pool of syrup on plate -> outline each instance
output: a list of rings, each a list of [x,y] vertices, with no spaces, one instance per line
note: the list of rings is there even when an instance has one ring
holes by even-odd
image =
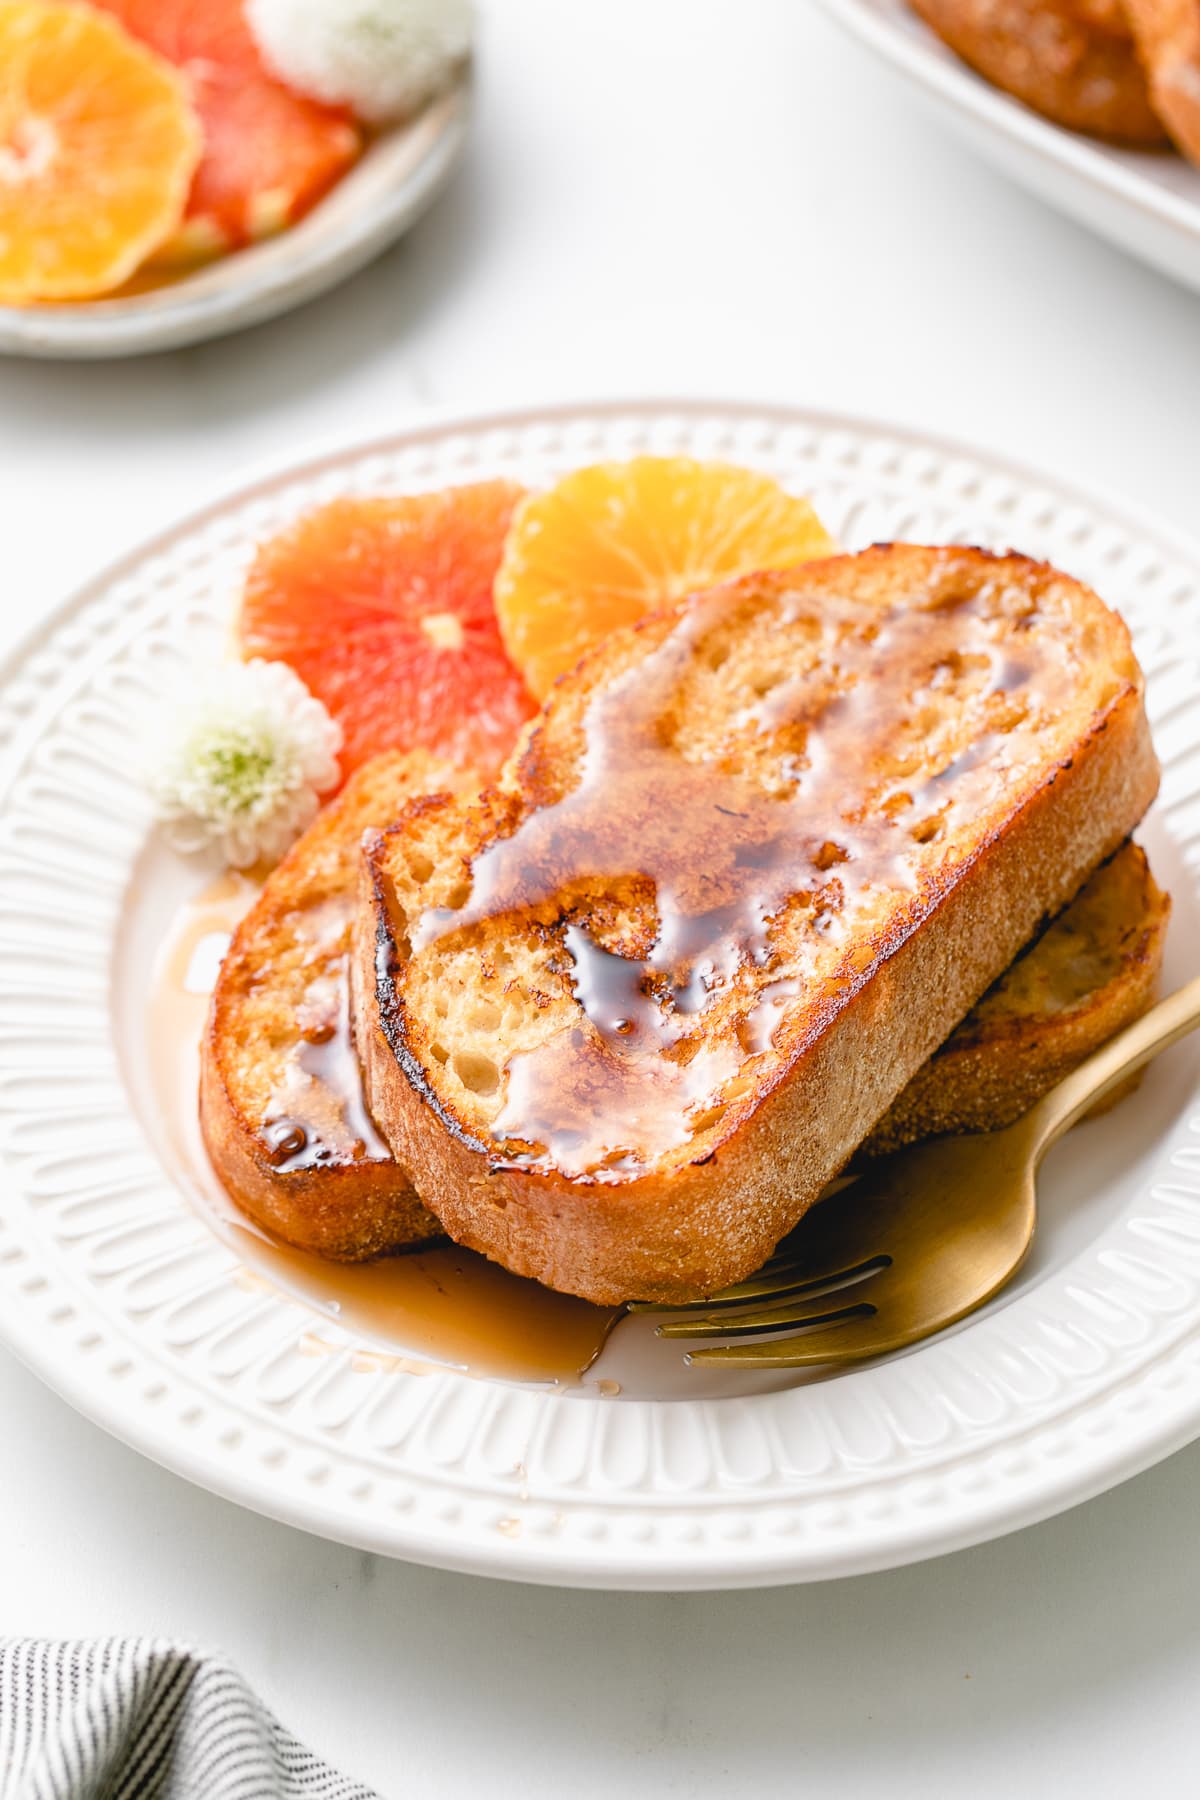
[[[157,958],[150,995],[148,1024],[161,1120],[175,1176],[211,1227],[239,1257],[238,1285],[276,1289],[307,1304],[354,1341],[361,1366],[405,1368],[418,1373],[449,1365],[475,1375],[540,1384],[579,1385],[621,1312],[596,1306],[513,1275],[469,1251],[447,1244],[360,1264],[335,1264],[293,1249],[261,1231],[229,1199],[209,1163],[200,1131],[197,1106],[199,1049],[211,991],[232,931],[254,900],[257,885],[245,876],[227,873],[181,910]],[[313,1354],[342,1345],[321,1337],[318,1317],[304,1338],[300,1347]]]

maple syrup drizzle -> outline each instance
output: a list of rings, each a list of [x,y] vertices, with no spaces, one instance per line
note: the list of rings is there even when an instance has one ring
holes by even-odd
[[[315,1327],[324,1319],[361,1344],[350,1365],[358,1372],[393,1371],[427,1374],[447,1365],[477,1375],[540,1385],[578,1386],[622,1312],[553,1292],[449,1243],[357,1265],[333,1264],[275,1240],[241,1214],[211,1168],[200,1132],[197,1108],[199,1048],[210,992],[233,931],[257,894],[255,882],[227,874],[181,911],[156,962],[147,1012],[157,1107],[156,1133],[181,1184],[212,1229],[233,1249],[241,1264],[235,1279],[245,1288],[284,1292],[313,1308]],[[314,1355],[344,1347],[316,1329],[305,1334],[300,1347]],[[342,1060],[337,1077],[344,1091],[351,1068]],[[354,1061],[357,1103],[366,1112]],[[328,1050],[332,1036],[314,1047]]]
[[[305,985],[295,1008],[296,1039],[287,1049],[266,1105],[260,1136],[281,1173],[364,1160],[391,1161],[390,1150],[378,1132],[366,1105],[351,1031],[348,962],[352,915],[351,898],[339,893],[294,909],[283,922],[291,933],[287,953],[297,957]],[[247,973],[252,981],[260,971],[249,966]]]
[[[276,1168],[282,1173],[348,1161],[391,1161],[391,1152],[374,1123],[367,1106],[351,1029],[348,956],[343,954],[320,974],[320,1006],[313,1019],[315,983],[308,990],[307,1008],[310,1019],[285,1062],[282,1078],[273,1089],[261,1135],[270,1148]]]
[[[1036,658],[1018,640],[1040,614],[1036,598],[997,579],[884,608],[823,593],[810,603],[782,575],[723,589],[692,604],[655,648],[587,701],[574,779],[566,792],[535,809],[476,856],[464,905],[428,910],[409,927],[414,951],[502,914],[522,912],[559,935],[561,964],[583,1018],[508,1059],[491,1131],[509,1163],[605,1178],[685,1144],[747,1086],[743,1065],[772,1048],[788,1005],[802,995],[813,1006],[867,977],[871,931],[853,932],[886,894],[890,913],[919,914],[918,878],[941,859],[936,840],[993,805],[1021,756],[1021,726],[1066,691],[1080,663],[1069,633],[1040,632]],[[723,735],[688,749],[687,733],[698,706],[687,686],[736,655],[738,623],[756,598],[776,610],[780,660],[797,673],[746,690]]]

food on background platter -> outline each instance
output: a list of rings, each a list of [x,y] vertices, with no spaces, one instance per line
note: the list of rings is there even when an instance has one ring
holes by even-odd
[[[518,1272],[600,1303],[703,1296],[752,1272],[835,1176],[924,1062],[1050,916],[1061,910],[1136,825],[1158,788],[1139,671],[1125,626],[1089,589],[1040,563],[968,549],[894,545],[732,583],[615,633],[556,687],[498,786],[475,803],[447,800],[414,808],[367,845],[352,978],[368,1099],[379,1131],[452,1237]]]
[[[1200,0],[1123,0],[1149,80],[1152,101],[1178,149],[1200,166]]]
[[[156,250],[155,262],[179,265],[235,248],[280,231],[300,218],[359,157],[363,135],[348,110],[329,108],[285,86],[268,72],[239,0],[93,0],[138,39],[178,68],[186,81],[202,129],[203,150],[192,184],[183,221]]]
[[[263,544],[246,581],[239,636],[256,660],[228,671],[232,689],[274,672],[325,747],[321,784],[357,769],[271,877],[224,961],[203,1046],[202,1115],[212,1161],[229,1193],[261,1228],[326,1259],[367,1259],[445,1234],[516,1272],[598,1302],[689,1297],[751,1270],[846,1159],[947,1130],[988,1130],[1014,1117],[1152,1000],[1170,905],[1127,835],[1153,794],[1157,773],[1125,627],[1090,591],[1046,566],[972,550],[892,546],[840,557],[806,503],[782,496],[813,560],[724,584],[616,626],[600,589],[589,650],[538,710],[503,652],[492,601],[503,555],[536,514],[513,483],[490,482],[434,494],[332,502]],[[270,819],[231,816],[265,770],[291,765],[278,730],[272,756],[235,734],[189,790],[185,755],[174,764],[175,828],[247,858],[265,847]],[[603,466],[607,492],[663,487],[669,458]],[[273,857],[317,807],[312,768],[307,792],[277,821]],[[733,469],[684,462],[693,493],[729,491]],[[187,819],[185,793],[216,788],[207,820]],[[699,508],[693,543],[714,540],[712,509]],[[641,513],[610,509],[612,539]],[[498,784],[478,794],[477,749]],[[761,477],[767,514],[781,492]]]
[[[247,655],[281,659],[293,668],[339,723],[344,734],[343,775],[382,750],[422,748],[490,777],[498,769],[536,705],[501,642],[492,595],[493,581],[513,512],[524,491],[512,482],[492,481],[412,496],[339,500],[314,510],[262,545],[246,580],[239,625],[240,644]]]
[[[220,968],[201,1053],[200,1118],[211,1161],[226,1190],[255,1222],[294,1246],[337,1260],[360,1260],[442,1236],[442,1229],[398,1170],[369,1115],[350,1029],[347,967],[363,831],[393,820],[410,799],[431,791],[465,792],[477,785],[468,774],[422,751],[384,753],[362,766],[269,876],[254,905],[238,927]]]
[[[469,50],[471,14],[464,0],[304,0],[301,8],[269,3],[258,8],[272,53],[287,34],[293,75],[280,79],[276,53],[269,68],[244,0],[0,0],[0,303],[25,306],[140,292],[296,224],[359,159],[372,129],[412,115],[462,68]]]
[[[789,494],[767,475],[733,465],[678,457],[644,456],[582,468],[523,502],[508,537],[495,587],[496,608],[506,646],[534,694],[543,700],[556,679],[613,631],[692,593],[757,570],[789,566],[836,550],[806,499]]]
[[[171,66],[142,47],[101,14],[83,6],[36,0],[0,0],[0,304],[88,298],[120,286],[181,222],[202,136],[183,80]]]
[[[912,7],[952,50],[987,80],[1057,123],[1119,144],[1156,149],[1173,145],[1200,166],[1200,0],[909,0]]]
[[[1128,20],[1114,0],[909,0],[914,9],[951,49],[987,80],[1059,125],[1120,143],[1159,147],[1169,140],[1153,104]]]

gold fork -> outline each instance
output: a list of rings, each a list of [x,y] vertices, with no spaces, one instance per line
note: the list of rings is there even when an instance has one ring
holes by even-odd
[[[693,1364],[775,1369],[856,1361],[897,1351],[950,1325],[986,1302],[1015,1275],[1030,1248],[1036,1225],[1035,1173],[1045,1153],[1077,1119],[1151,1058],[1200,1025],[1200,980],[1198,976],[1104,1045],[1011,1126],[991,1133],[926,1140],[872,1165],[837,1203],[823,1202],[806,1217],[757,1276],[680,1309],[635,1302],[633,1312],[682,1312],[657,1327],[659,1337],[678,1339],[750,1339],[694,1351],[686,1359]]]

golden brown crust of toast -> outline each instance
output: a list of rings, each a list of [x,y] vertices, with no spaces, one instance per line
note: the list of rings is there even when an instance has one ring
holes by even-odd
[[[1126,18],[1113,0],[911,0],[913,8],[956,54],[984,78],[1057,124],[1121,143],[1156,147],[1166,142],[1166,133],[1156,112]]]
[[[1148,79],[1152,103],[1178,148],[1192,161],[1200,165],[1200,0],[1123,0]]]
[[[785,614],[822,619],[843,604],[899,616],[952,609],[961,597],[1012,609],[1014,633],[1052,617],[1075,675],[1030,764],[971,829],[929,849],[911,899],[890,900],[773,1036],[768,1067],[687,1146],[631,1173],[609,1168],[581,1172],[516,1157],[480,1123],[488,1105],[449,1080],[429,1011],[426,955],[407,960],[397,895],[418,861],[432,870],[426,905],[463,905],[446,895],[469,889],[472,859],[572,788],[581,755],[580,719],[594,695],[649,658],[696,613],[693,606],[657,615],[613,639],[558,685],[516,766],[474,806],[421,802],[365,848],[353,981],[358,1033],[374,1115],[402,1165],[418,1172],[422,1195],[453,1237],[525,1275],[604,1304],[634,1297],[680,1299],[713,1291],[755,1269],[854,1151],[922,1064],[1045,920],[1071,900],[1094,867],[1117,849],[1157,791],[1157,769],[1142,703],[1142,681],[1123,623],[1081,584],[1024,558],[896,545],[735,584],[721,604],[742,629],[768,633]],[[459,933],[478,976],[472,996],[503,1013],[507,979],[488,974],[513,938],[512,924],[490,920]],[[521,939],[553,1010],[554,908],[522,922]],[[528,1001],[530,975],[515,984]]]
[[[881,1155],[930,1135],[994,1130],[1013,1122],[1100,1045],[1147,1010],[1157,995],[1170,908],[1169,898],[1156,885],[1141,848],[1129,843],[1091,877],[1075,900],[995,984],[934,1056],[920,1069],[862,1146],[863,1155]],[[1131,1089],[1121,1089],[1100,1110],[1105,1110]]]
[[[358,1071],[349,1037],[346,964],[362,833],[393,818],[414,795],[434,786],[463,787],[471,778],[422,751],[386,753],[361,768],[273,871],[230,944],[212,999],[201,1055],[200,1118],[209,1155],[223,1186],[252,1219],[292,1245],[337,1260],[359,1260],[426,1241],[443,1234],[391,1157],[357,1096]],[[275,1143],[302,1113],[309,1126],[304,1153],[288,1158]],[[329,1062],[328,1078],[312,1052]],[[308,1055],[315,1073],[298,1065]]]

